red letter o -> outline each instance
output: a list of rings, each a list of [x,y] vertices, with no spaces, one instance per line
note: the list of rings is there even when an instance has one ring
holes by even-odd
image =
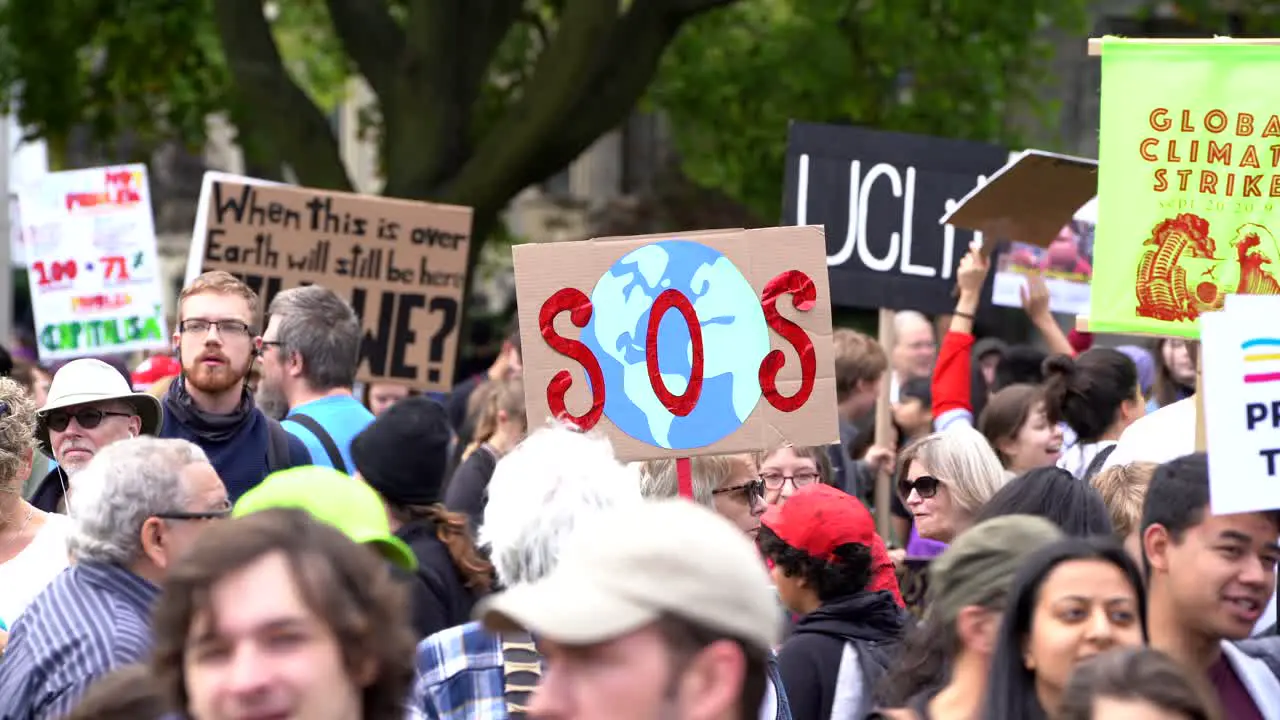
[[[702,387],[704,368],[703,339],[694,308],[686,296],[677,289],[667,289],[656,298],[651,309],[646,336],[646,364],[651,385],[658,399],[669,412],[680,417],[688,416],[697,405]],[[667,310],[677,309],[683,317],[689,331],[692,358],[689,382],[683,394],[675,395],[668,390],[661,376],[658,361],[658,332],[661,321]]]

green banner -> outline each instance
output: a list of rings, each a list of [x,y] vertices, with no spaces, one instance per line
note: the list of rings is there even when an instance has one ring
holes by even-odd
[[[1106,38],[1103,43],[1097,223],[1089,320],[1091,330],[1197,337],[1199,314],[1220,309],[1228,293],[1280,294],[1280,169],[1280,47],[1233,43],[1171,44]]]

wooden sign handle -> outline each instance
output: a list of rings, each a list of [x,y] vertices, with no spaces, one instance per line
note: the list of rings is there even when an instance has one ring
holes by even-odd
[[[894,447],[898,439],[894,430],[891,398],[892,368],[890,367],[881,383],[875,411],[875,444],[884,447]],[[887,543],[891,538],[892,467],[876,473],[874,499],[878,532]],[[878,342],[887,354],[891,353],[895,341],[894,310],[881,308],[879,312],[878,325]],[[842,452],[848,452],[848,448],[842,448]]]

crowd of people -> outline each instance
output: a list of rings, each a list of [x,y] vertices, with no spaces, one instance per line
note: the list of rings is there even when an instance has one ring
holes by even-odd
[[[14,362],[0,384],[0,720],[83,718],[151,720],[625,718],[812,720],[1280,719],[1280,638],[1274,630],[1280,511],[1215,516],[1210,509],[1207,458],[1194,451],[1196,348],[1182,341],[1104,348],[1054,322],[1043,285],[1032,278],[1023,305],[1048,351],[974,336],[974,319],[988,266],[979,252],[960,262],[955,310],[940,326],[909,310],[897,314],[892,348],[848,328],[833,333],[840,444],[808,448],[782,442],[749,453],[692,457],[685,494],[676,460],[621,463],[607,437],[525,413],[520,335],[512,331],[488,370],[462,382],[446,397],[428,397],[391,383],[355,384],[361,325],[348,303],[320,285],[282,291],[263,312],[253,291],[227,273],[206,273],[181,290],[172,354],[151,357],[132,371],[111,359],[82,358],[54,369]],[[877,531],[875,486],[884,474],[891,480],[892,532]],[[873,415],[883,382],[889,384],[895,433],[876,438]],[[927,593],[907,598],[902,578],[927,562]]]

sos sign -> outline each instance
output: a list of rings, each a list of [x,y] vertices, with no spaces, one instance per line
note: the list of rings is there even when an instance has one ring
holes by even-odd
[[[812,416],[791,424],[782,418],[815,408],[816,389],[831,377],[830,316],[821,230],[816,228],[780,228],[700,235],[520,246],[516,248],[517,289],[522,315],[526,402],[531,422],[542,412],[585,429],[604,428],[624,456],[652,457],[759,449],[763,428],[782,429],[789,442],[812,444]],[[834,440],[834,385],[829,392],[831,436],[819,442]],[[547,277],[562,278],[559,288],[548,283]],[[562,282],[568,267],[574,282]]]

